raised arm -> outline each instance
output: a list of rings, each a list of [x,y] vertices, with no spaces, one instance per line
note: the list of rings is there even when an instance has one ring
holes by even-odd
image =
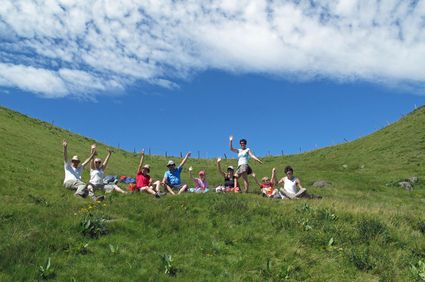
[[[94,151],[95,152],[94,156],[96,156],[97,154],[96,148],[96,144],[92,144],[91,147],[91,155]],[[94,157],[90,160],[90,167],[91,169],[95,169],[94,158]]]
[[[93,159],[96,154],[96,149],[95,145],[92,145],[91,148],[91,154],[81,165],[84,167]]]
[[[261,164],[263,164],[263,162],[253,154],[251,150],[248,151],[251,158],[255,160]]]
[[[193,169],[191,165],[189,168],[189,176],[192,181],[195,181],[195,179],[192,174]]]
[[[68,163],[68,159],[67,148],[68,144],[66,140],[63,140],[63,148],[64,158],[64,162],[65,164]]]
[[[237,153],[238,153],[238,150],[234,148],[233,147],[232,142],[233,144],[233,138],[232,134],[229,138],[229,146],[231,151]]]
[[[110,158],[113,152],[114,151],[108,148],[108,150],[107,148],[108,154],[104,161],[102,165],[103,170],[106,170],[106,168],[108,164]]]
[[[271,181],[273,185],[276,185],[277,180],[276,177],[276,168],[273,168],[272,170]]]
[[[221,158],[218,158],[217,161],[217,168],[220,174],[221,175],[223,176],[221,177],[225,177],[225,173],[222,171],[221,164]]]
[[[256,177],[256,175],[257,174],[253,173],[251,174],[254,179],[255,183],[256,182],[258,186],[262,186],[261,185]]]
[[[187,160],[191,155],[191,154],[192,153],[188,152],[185,157],[182,161],[179,166],[182,167],[183,167]]]
[[[144,158],[144,149],[143,149],[140,154],[141,156],[137,170],[136,174],[138,174],[142,169]]]

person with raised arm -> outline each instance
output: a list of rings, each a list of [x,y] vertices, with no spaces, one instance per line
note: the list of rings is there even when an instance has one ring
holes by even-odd
[[[243,193],[247,193],[249,188],[248,175],[252,174],[252,170],[248,163],[248,161],[250,157],[255,160],[261,164],[263,163],[260,159],[256,157],[250,149],[245,146],[247,146],[247,142],[244,138],[239,141],[241,147],[242,148],[238,149],[233,148],[232,142],[233,140],[233,136],[230,136],[229,139],[230,150],[238,154],[238,167],[236,173],[238,177],[242,177],[244,186]]]
[[[87,186],[89,192],[89,196],[94,195],[94,191],[98,189],[102,189],[107,192],[111,192],[114,190],[120,193],[126,194],[127,192],[121,189],[118,185],[114,184],[104,184],[103,180],[104,178],[104,172],[106,169],[113,151],[107,148],[108,153],[103,163],[101,159],[99,158],[92,159],[90,165],[91,169],[90,170],[90,180]],[[97,156],[96,146],[94,143],[91,148],[93,154],[93,151]]]
[[[204,170],[202,170],[198,172],[199,178],[194,178],[192,174],[193,169],[191,165],[189,168],[189,175],[190,179],[194,182],[195,186],[195,188],[189,188],[188,192],[201,193],[205,193],[209,191],[208,187],[208,183],[206,179],[206,175]]]
[[[180,194],[185,191],[187,190],[188,186],[187,184],[182,184],[181,181],[181,172],[185,163],[186,163],[187,159],[192,155],[189,151],[177,168],[174,162],[175,161],[169,160],[167,165],[168,169],[169,170],[164,173],[164,177],[162,181],[162,185],[164,185],[166,191],[170,192],[173,196],[175,193],[173,190],[179,191],[177,193]]]
[[[143,165],[144,159],[144,150],[142,150],[141,155],[140,161],[137,169],[136,176],[136,188],[131,192],[136,191],[145,192],[153,195],[158,198],[160,198],[160,187],[161,183],[159,180],[155,181],[151,178],[149,174],[150,172],[150,166],[147,164]]]
[[[281,197],[278,190],[273,187],[277,184],[276,175],[276,170],[274,167],[272,170],[271,178],[265,177],[261,178],[261,184],[256,177],[255,173],[251,173],[255,181],[260,188],[261,192],[264,197],[273,198],[281,198]]]
[[[315,195],[307,193],[307,190],[303,187],[302,187],[300,179],[294,176],[293,169],[291,166],[286,166],[284,170],[284,172],[286,176],[279,180],[278,184],[284,184],[284,187],[280,189],[281,193],[283,194],[284,198],[294,199],[299,198],[323,198],[319,195]],[[297,186],[299,190],[297,192]]]
[[[64,188],[74,191],[76,196],[80,196],[84,198],[88,196],[87,184],[83,182],[81,177],[83,171],[85,167],[94,157],[96,153],[92,151],[89,157],[80,165],[80,159],[76,154],[72,157],[70,163],[68,160],[68,142],[65,140],[63,140],[64,164],[65,177],[64,180]],[[93,200],[102,200],[102,197],[96,197],[93,195]]]
[[[233,166],[228,166],[225,174],[225,171],[224,173],[221,167],[221,163],[222,159],[218,157],[217,162],[217,168],[220,175],[224,178],[224,184],[217,187],[216,188],[216,192],[240,192],[237,175],[235,173]]]

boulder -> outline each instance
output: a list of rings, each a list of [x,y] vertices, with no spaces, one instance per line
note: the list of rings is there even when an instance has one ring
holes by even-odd
[[[418,177],[414,176],[413,176],[409,178],[408,177],[408,181],[413,185],[417,183],[418,181]]]
[[[327,187],[331,185],[332,184],[327,181],[323,180],[318,180],[320,181],[315,181],[312,186],[316,188],[323,188]]]
[[[412,182],[407,181],[403,181],[398,183],[401,188],[403,188],[408,191],[412,191],[413,187],[411,183]]]

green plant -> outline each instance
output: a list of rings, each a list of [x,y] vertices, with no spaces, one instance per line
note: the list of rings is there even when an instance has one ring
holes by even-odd
[[[375,264],[372,257],[370,256],[369,251],[367,248],[365,249],[352,249],[349,255],[350,260],[359,270],[366,271],[372,270],[375,266]]]
[[[111,244],[109,244],[109,247],[112,254],[117,254],[119,251],[119,246],[114,246]]]
[[[45,265],[44,266],[42,265],[39,266],[39,277],[42,279],[46,280],[51,279],[55,277],[55,273],[53,268],[51,266],[51,258],[49,257]]]
[[[85,236],[92,238],[99,238],[100,236],[108,234],[109,231],[106,223],[106,219],[101,215],[97,214],[88,213],[83,216],[83,217],[80,222],[80,232]]]
[[[161,256],[161,260],[162,266],[164,270],[164,273],[170,276],[176,276],[178,269],[173,265],[173,261],[172,256],[168,254],[165,254]]]
[[[416,265],[411,264],[411,265],[410,269],[414,277],[419,280],[424,281],[425,281],[425,263],[421,260],[420,259]]]

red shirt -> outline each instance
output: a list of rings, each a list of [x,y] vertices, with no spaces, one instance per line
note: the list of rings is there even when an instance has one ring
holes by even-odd
[[[271,183],[265,184],[267,183],[261,183],[260,186],[261,190],[265,192],[268,196],[271,196],[272,195],[274,190],[273,188],[273,184]]]
[[[149,186],[150,178],[150,176],[148,175],[143,175],[142,172],[138,172],[136,176],[136,184],[137,188],[141,188],[144,187]]]

